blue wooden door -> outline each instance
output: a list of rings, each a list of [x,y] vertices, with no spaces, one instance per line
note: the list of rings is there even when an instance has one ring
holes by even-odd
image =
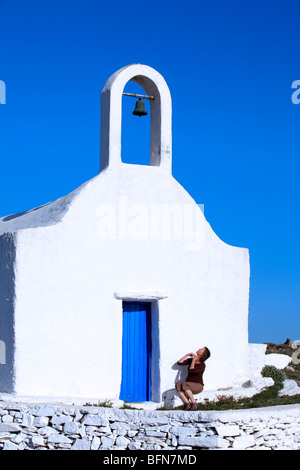
[[[123,326],[122,349],[122,377],[120,399],[131,402],[146,401],[151,401],[151,304],[144,302],[123,302]]]

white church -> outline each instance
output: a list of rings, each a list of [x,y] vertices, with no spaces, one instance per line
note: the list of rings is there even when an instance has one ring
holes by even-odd
[[[227,245],[214,233],[200,208],[188,193],[172,176],[171,96],[164,78],[154,69],[146,65],[134,64],[120,69],[108,79],[101,94],[101,126],[100,173],[66,196],[40,207],[0,219],[0,342],[5,345],[5,363],[0,363],[0,392],[22,396],[119,398],[129,402],[149,401],[160,402],[164,391],[173,388],[181,373],[176,361],[186,353],[207,345],[211,352],[204,376],[205,390],[241,384],[250,378],[259,375],[258,355],[264,356],[264,348],[248,343],[249,272],[249,250]],[[150,165],[126,164],[121,160],[121,136],[122,96],[128,80],[143,86],[151,107]]]

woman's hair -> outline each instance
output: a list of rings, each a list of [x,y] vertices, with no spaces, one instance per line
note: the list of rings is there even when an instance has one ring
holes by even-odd
[[[204,362],[209,358],[211,354],[209,349],[206,347],[205,346],[205,351],[203,353],[201,357],[201,361]]]

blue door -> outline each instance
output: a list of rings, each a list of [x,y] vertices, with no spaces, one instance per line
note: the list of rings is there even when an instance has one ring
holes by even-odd
[[[146,401],[151,401],[151,304],[146,302],[127,302],[123,301],[123,326],[122,349],[122,377],[120,399],[131,402]]]

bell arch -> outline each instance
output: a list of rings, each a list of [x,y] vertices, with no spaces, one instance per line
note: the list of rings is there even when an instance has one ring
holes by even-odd
[[[118,167],[122,164],[121,155],[121,133],[122,111],[122,94],[126,84],[129,80],[135,82],[142,86],[147,95],[154,96],[155,100],[150,100],[150,166],[154,166],[166,174],[171,175],[172,171],[172,108],[170,91],[163,77],[155,70],[148,66],[140,64],[134,64],[125,67],[114,73],[107,81],[101,93],[101,112],[100,157],[100,171],[106,168],[114,169]]]

